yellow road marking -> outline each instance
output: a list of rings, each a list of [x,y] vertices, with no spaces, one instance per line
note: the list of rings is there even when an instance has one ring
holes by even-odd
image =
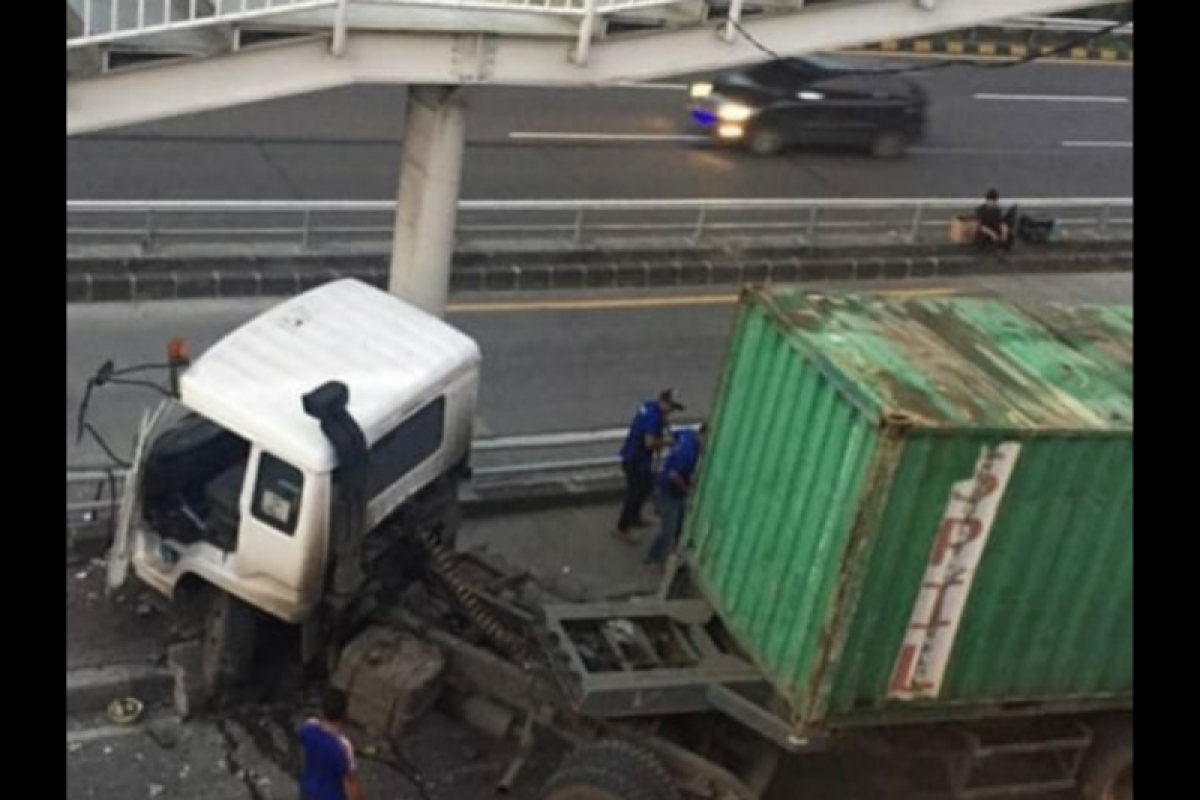
[[[503,313],[541,311],[580,311],[657,309],[675,307],[695,307],[734,304],[737,300],[737,295],[706,295],[699,296],[644,298],[620,298],[589,300],[557,300],[468,303],[451,304],[446,308],[449,313],[465,314],[482,313]]]
[[[936,288],[897,290],[889,290],[866,293],[887,299],[918,299],[954,296],[960,294],[959,290],[943,287]]]
[[[993,62],[997,63],[1012,62],[1018,59],[1006,56],[935,54],[927,54],[899,51],[893,52],[889,51],[854,49],[841,51],[848,55],[871,57],[879,57],[885,54],[888,58],[901,59]],[[1062,65],[1133,69],[1134,61],[1108,61],[1100,59],[1079,59],[1059,57],[1043,57],[1037,63],[1060,66]]]
[[[737,294],[691,296],[561,300],[480,302],[452,303],[446,308],[449,314],[485,314],[568,311],[648,310],[671,308],[683,308],[733,305],[739,299]],[[958,294],[957,290],[946,288],[928,288],[924,289],[896,290],[863,293],[890,299],[912,299],[942,297]]]

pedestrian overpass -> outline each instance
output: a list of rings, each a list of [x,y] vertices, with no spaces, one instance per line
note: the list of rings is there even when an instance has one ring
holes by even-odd
[[[67,136],[73,136],[177,116],[359,84],[402,84],[411,86],[406,124],[392,288],[431,309],[441,309],[448,281],[436,271],[449,268],[466,125],[462,86],[521,86],[591,87],[728,68],[765,59],[767,51],[791,55],[961,29],[1016,16],[1045,15],[1105,4],[1097,0],[67,0]]]
[[[962,28],[1013,16],[1055,13],[1101,3],[1085,0],[67,0],[67,130],[68,136],[174,116],[360,83],[479,85],[593,86],[731,67],[765,58],[749,37],[782,54],[798,54]]]

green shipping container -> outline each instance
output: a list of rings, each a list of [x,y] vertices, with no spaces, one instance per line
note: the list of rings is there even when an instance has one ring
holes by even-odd
[[[872,298],[755,291],[744,294],[686,534],[689,558],[702,590],[787,703],[799,734],[849,727],[989,716],[1014,706],[1051,713],[1132,707],[1134,678],[1133,409],[1133,312],[1131,307],[1021,308],[998,300],[964,299],[888,302]]]

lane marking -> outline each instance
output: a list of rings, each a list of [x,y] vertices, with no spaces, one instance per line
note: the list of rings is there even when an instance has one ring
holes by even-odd
[[[992,157],[1009,155],[1039,155],[1060,154],[1060,148],[1050,146],[1046,147],[1016,148],[994,147],[949,147],[927,146],[915,146],[909,148],[907,152],[911,155]]]
[[[1125,105],[1130,104],[1130,98],[1122,96],[1083,95],[1018,94],[991,93],[976,93],[973,98],[980,101],[998,101],[1060,103],[1116,104]]]
[[[908,149],[909,155],[922,156],[979,157],[1015,156],[1061,156],[1062,149],[1110,148],[1115,149],[1133,149],[1133,142],[1100,142],[1066,141],[1057,146],[1051,145],[1023,148],[983,147],[955,147],[915,146]]]
[[[464,314],[505,313],[540,311],[584,311],[658,309],[676,307],[695,307],[731,305],[737,301],[738,295],[707,295],[699,296],[647,298],[632,298],[593,300],[513,301],[448,304],[447,313]]]
[[[586,142],[620,144],[675,143],[705,144],[713,142],[712,136],[680,134],[631,134],[571,132],[522,132],[509,132],[509,139],[513,141],[542,142]],[[993,157],[1003,155],[1051,155],[1061,152],[1061,148],[1072,148],[1076,149],[1106,147],[1133,149],[1133,142],[1100,142],[1064,141],[1059,148],[1052,145],[1025,148],[999,147],[955,147],[917,146],[909,148],[908,153],[916,155],[971,156]]]
[[[648,310],[670,308],[692,308],[733,305],[738,301],[739,295],[732,294],[676,297],[622,298],[591,300],[510,301],[450,303],[447,307],[447,313],[464,315],[473,314],[537,312],[568,311]],[[888,299],[919,299],[951,296],[959,294],[959,290],[944,287],[919,289],[868,291],[862,293]]]
[[[509,132],[509,139],[520,141],[576,141],[611,142],[706,142],[710,140],[709,136],[682,134],[641,134],[566,132]]]
[[[1098,149],[1134,149],[1134,143],[1131,141],[1065,141],[1061,144],[1064,148],[1083,149],[1093,148]]]
[[[688,91],[691,87],[687,84],[674,83],[650,82],[641,83],[635,82],[618,82],[615,86],[619,88],[630,89],[638,89],[654,91],[668,91],[675,92]]]
[[[942,53],[932,54],[925,54],[900,51],[886,51],[851,49],[840,52],[844,54],[867,57],[882,60],[901,59],[967,62],[1012,63],[1018,60],[1015,57]],[[1059,57],[1041,57],[1027,66],[1045,65],[1117,68],[1133,69],[1134,61],[1106,61],[1098,59],[1083,60]]]

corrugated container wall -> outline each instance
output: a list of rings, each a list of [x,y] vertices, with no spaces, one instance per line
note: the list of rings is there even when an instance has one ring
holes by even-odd
[[[743,299],[687,532],[689,558],[705,594],[791,707],[798,730],[984,715],[1003,704],[1028,703],[1066,712],[1132,705],[1134,679],[1133,480],[1133,313],[1131,307],[1019,308],[1000,301],[962,299],[907,302],[755,291]]]

